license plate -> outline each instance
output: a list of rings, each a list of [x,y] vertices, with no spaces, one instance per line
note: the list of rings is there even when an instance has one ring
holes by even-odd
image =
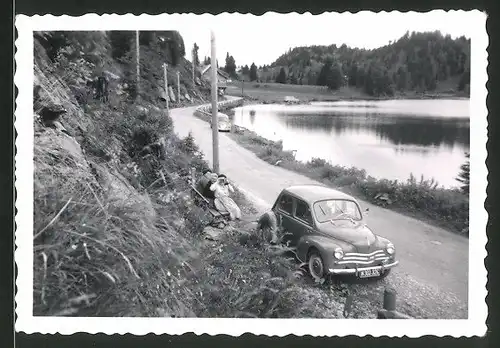
[[[364,278],[375,277],[380,276],[380,270],[376,269],[371,269],[373,270],[364,270],[359,272],[359,276],[360,278]]]

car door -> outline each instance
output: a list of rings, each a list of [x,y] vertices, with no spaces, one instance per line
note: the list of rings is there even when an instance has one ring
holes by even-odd
[[[293,233],[293,216],[294,198],[290,195],[284,192],[279,198],[275,209],[275,213],[278,219],[278,222],[285,233],[283,238],[283,242],[286,243],[291,240],[289,233]]]
[[[293,217],[295,223],[293,237],[293,244],[295,244],[299,241],[301,237],[308,234],[312,234],[314,229],[314,224],[312,215],[311,210],[309,206],[304,200],[296,199],[294,212]]]

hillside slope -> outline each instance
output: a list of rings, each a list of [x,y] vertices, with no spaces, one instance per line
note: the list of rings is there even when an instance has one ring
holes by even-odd
[[[168,295],[178,279],[167,274],[182,274],[185,263],[194,258],[196,253],[189,236],[203,230],[203,214],[195,208],[186,193],[189,168],[206,169],[206,164],[189,139],[182,140],[173,135],[171,118],[156,105],[160,96],[152,93],[154,85],[161,83],[151,74],[152,67],[172,57],[159,55],[142,62],[143,93],[136,98],[127,77],[130,66],[111,57],[112,42],[107,33],[59,32],[55,33],[36,33],[35,38],[35,73],[34,212],[34,314],[39,315],[151,315],[160,307],[173,313],[190,314],[190,290],[179,289],[183,300]],[[102,72],[106,73],[110,81],[109,104],[93,99],[87,81]],[[182,58],[169,78],[179,70],[183,92],[199,102],[206,98],[203,89],[190,85],[183,71],[188,65]],[[56,122],[47,122],[57,109],[65,111]],[[183,105],[186,101],[178,101],[172,106]],[[144,53],[152,47],[144,47]]]
[[[231,224],[223,230],[211,231],[211,242],[206,241],[208,217],[206,212],[193,204],[188,183],[192,167],[197,175],[208,167],[191,136],[180,139],[173,132],[172,119],[165,111],[161,91],[155,93],[161,83],[161,62],[169,62],[169,79],[180,73],[182,93],[190,99],[172,102],[171,107],[201,103],[208,95],[205,86],[194,86],[189,79],[190,64],[183,58],[181,36],[174,32],[148,33],[142,47],[140,91],[135,90],[132,32],[51,32],[35,34],[34,91],[34,270],[33,315],[86,316],[270,317],[340,317],[347,292],[344,287],[322,289],[309,286],[303,278],[297,279],[296,264],[279,255],[288,250],[262,247],[248,223]],[[102,73],[109,77],[110,85],[109,103],[94,99],[89,81]],[[374,317],[373,300],[364,300],[353,311],[354,317]],[[248,219],[252,219],[251,208],[240,193],[235,198]],[[168,37],[175,48],[165,46],[153,37]]]

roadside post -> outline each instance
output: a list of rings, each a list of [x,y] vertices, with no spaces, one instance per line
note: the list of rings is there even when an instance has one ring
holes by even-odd
[[[138,98],[140,94],[140,48],[139,35],[139,31],[136,31],[136,84],[137,82],[136,90],[136,94]]]
[[[352,308],[353,300],[353,296],[350,290],[346,298],[346,301],[344,307],[343,314],[345,318],[348,318],[351,312]]]
[[[167,68],[167,64],[165,63],[163,64],[164,76],[165,94],[166,101],[166,105],[167,115],[169,115],[169,94],[168,87]]]
[[[195,52],[193,47],[192,56],[192,77],[193,89],[194,89],[196,85],[195,80],[195,63],[196,65],[195,58]]]
[[[178,91],[177,96],[178,96],[177,100],[180,104],[180,73],[178,70],[177,75],[177,93]]]
[[[213,170],[215,173],[219,173],[219,149],[218,128],[218,124],[217,89],[217,70],[216,45],[214,32],[212,30],[211,35],[211,77],[212,83],[211,87],[212,103],[212,129],[213,151]]]
[[[388,287],[384,289],[383,305],[383,309],[377,312],[377,319],[412,319],[411,317],[404,314],[396,311],[396,289]]]

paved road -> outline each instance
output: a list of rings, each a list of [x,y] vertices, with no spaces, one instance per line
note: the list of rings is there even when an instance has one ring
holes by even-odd
[[[367,221],[374,232],[389,239],[395,244],[400,264],[388,279],[399,288],[404,286],[402,297],[407,297],[412,306],[428,306],[429,311],[437,313],[432,317],[443,318],[466,318],[468,298],[468,239],[454,234],[421,221],[371,204],[360,200],[363,209],[367,207],[371,209]],[[220,170],[232,180],[255,201],[261,211],[269,208],[281,190],[289,185],[318,183],[311,179],[279,167],[270,165],[236,143],[225,134],[219,133],[219,144]],[[193,116],[194,107],[171,110],[175,132],[182,137],[186,136],[190,131],[210,164],[212,160],[212,134],[209,124]]]

